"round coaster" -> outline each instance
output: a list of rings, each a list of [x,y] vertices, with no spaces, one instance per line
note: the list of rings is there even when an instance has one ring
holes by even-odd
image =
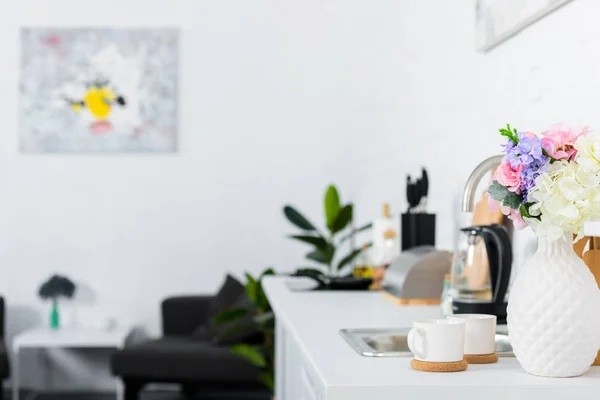
[[[469,355],[465,354],[464,356],[464,360],[468,362],[470,364],[486,364],[495,363],[498,361],[499,357],[497,353],[490,353],[492,354],[480,355]]]
[[[467,369],[468,363],[464,360],[456,362],[426,362],[413,359],[411,362],[411,367],[416,370],[420,371],[431,372],[458,372],[463,371]]]

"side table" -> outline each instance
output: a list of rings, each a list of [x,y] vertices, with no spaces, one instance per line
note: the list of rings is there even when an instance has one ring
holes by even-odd
[[[26,348],[114,348],[119,349],[123,348],[130,331],[126,329],[97,330],[87,329],[68,329],[52,330],[48,328],[37,328],[24,331],[15,336],[12,343],[13,358],[12,391],[13,395],[12,400],[19,400],[19,362],[20,350]],[[116,396],[117,400],[123,400],[123,389],[121,381],[117,377],[116,382]]]

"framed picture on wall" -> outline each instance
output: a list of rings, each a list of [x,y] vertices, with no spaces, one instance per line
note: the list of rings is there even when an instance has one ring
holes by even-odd
[[[176,151],[177,139],[178,31],[172,28],[131,29],[127,28],[45,28],[30,27],[21,29],[21,49],[19,119],[19,141],[21,153],[102,153],[130,152],[159,153]]]
[[[572,0],[476,0],[476,30],[477,48],[481,51],[487,51],[518,33],[531,24]]]

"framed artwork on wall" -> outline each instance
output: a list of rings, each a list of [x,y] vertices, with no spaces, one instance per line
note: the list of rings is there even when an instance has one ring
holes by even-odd
[[[528,26],[560,7],[572,0],[476,0],[476,30],[477,48],[481,51],[487,51],[520,32]]]
[[[45,28],[30,27],[21,29],[21,50],[19,116],[19,145],[22,153],[112,153],[127,152],[160,153],[176,151],[177,136],[178,36],[178,30],[171,28]]]

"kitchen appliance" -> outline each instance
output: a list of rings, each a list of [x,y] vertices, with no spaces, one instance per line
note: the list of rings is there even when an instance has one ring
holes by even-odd
[[[452,265],[451,278],[452,308],[455,314],[489,314],[497,316],[499,324],[505,324],[507,303],[506,298],[510,278],[512,262],[512,247],[508,232],[504,226],[496,224],[473,226],[461,229],[458,246],[455,252]]]
[[[387,269],[382,285],[384,295],[401,305],[436,304],[440,304],[440,298],[442,291],[444,278],[450,269],[452,258],[450,252],[437,250],[432,246],[419,246],[403,252]]]

